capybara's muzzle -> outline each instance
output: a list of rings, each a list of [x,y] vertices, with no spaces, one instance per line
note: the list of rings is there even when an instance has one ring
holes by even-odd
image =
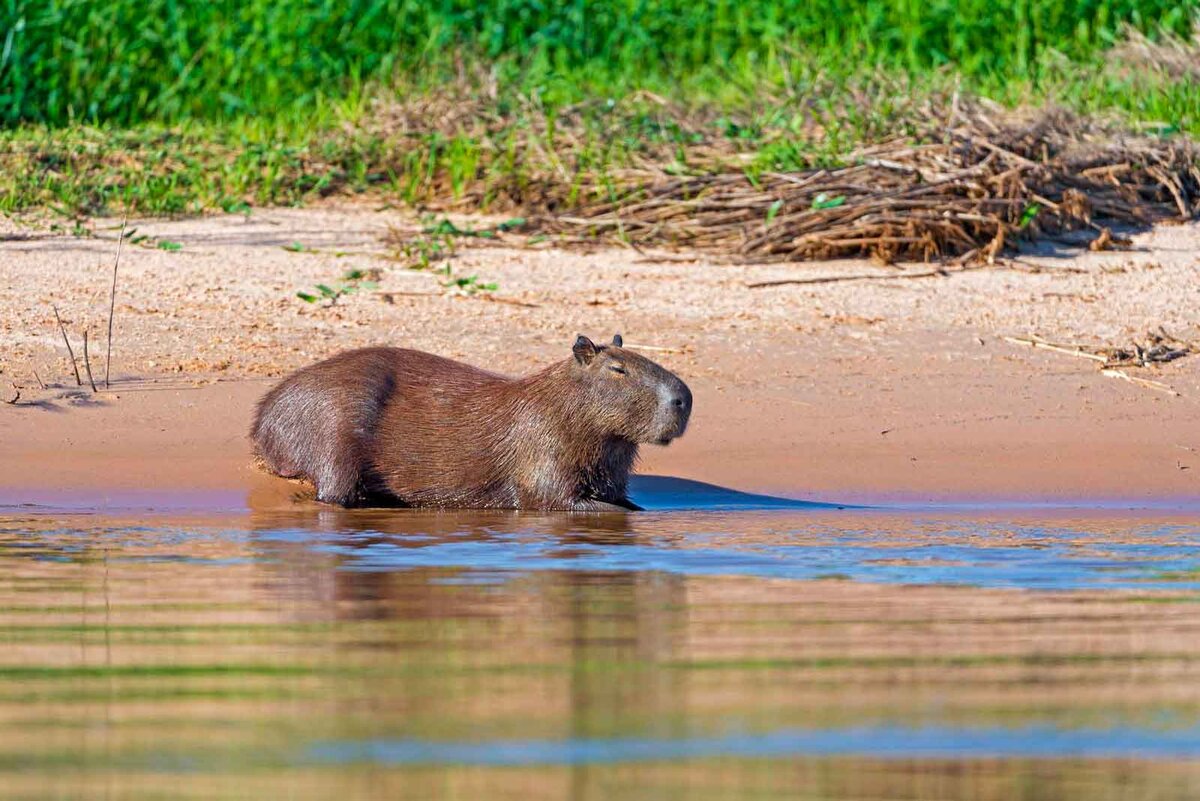
[[[663,411],[664,425],[657,440],[658,444],[665,445],[671,441],[683,435],[686,430],[692,407],[692,395],[690,389],[681,381],[676,380],[668,389]]]

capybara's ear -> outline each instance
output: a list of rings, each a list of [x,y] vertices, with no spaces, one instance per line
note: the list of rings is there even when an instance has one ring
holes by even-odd
[[[622,335],[618,333],[614,334],[611,345],[618,348],[623,348],[623,340]]]
[[[598,351],[596,345],[587,337],[579,334],[573,346],[573,352],[576,359],[580,364],[586,364],[590,363]]]

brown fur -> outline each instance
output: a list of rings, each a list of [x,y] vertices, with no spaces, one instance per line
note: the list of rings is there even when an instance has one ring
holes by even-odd
[[[319,500],[349,506],[381,501],[416,506],[595,511],[638,508],[627,499],[627,482],[640,443],[666,443],[683,433],[691,411],[692,395],[682,380],[655,363],[621,347],[619,335],[609,346],[597,346],[583,336],[576,341],[572,357],[524,378],[509,378],[431,354],[398,348],[370,348],[346,352],[293,373],[261,399],[250,436],[266,468],[282,476],[312,480]]]

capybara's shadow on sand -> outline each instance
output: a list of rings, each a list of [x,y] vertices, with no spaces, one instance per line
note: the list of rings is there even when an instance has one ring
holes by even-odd
[[[847,508],[844,504],[822,503],[740,491],[704,482],[668,476],[648,475],[635,475],[630,477],[629,495],[632,500],[647,511],[723,510],[806,509],[828,509]]]

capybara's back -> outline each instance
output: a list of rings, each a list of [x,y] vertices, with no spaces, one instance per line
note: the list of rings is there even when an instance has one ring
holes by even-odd
[[[399,348],[371,348],[346,352],[291,374],[260,401],[250,435],[264,466],[281,476],[311,480],[321,501],[351,506],[375,500],[422,506],[598,510],[637,508],[625,497],[628,477],[640,442],[666,443],[684,432],[691,409],[691,392],[677,377],[651,361],[621,347],[620,336],[610,346],[598,346],[580,336],[572,358],[524,378],[509,378],[427,353]]]
[[[437,381],[448,373],[483,373],[447,359],[412,350],[379,347],[348,351],[295,372],[270,391],[258,404],[251,435],[258,455],[270,471],[288,478],[308,478],[316,486],[318,500],[350,506],[371,499],[384,491],[371,465],[371,453],[383,410],[394,396],[400,383]]]

